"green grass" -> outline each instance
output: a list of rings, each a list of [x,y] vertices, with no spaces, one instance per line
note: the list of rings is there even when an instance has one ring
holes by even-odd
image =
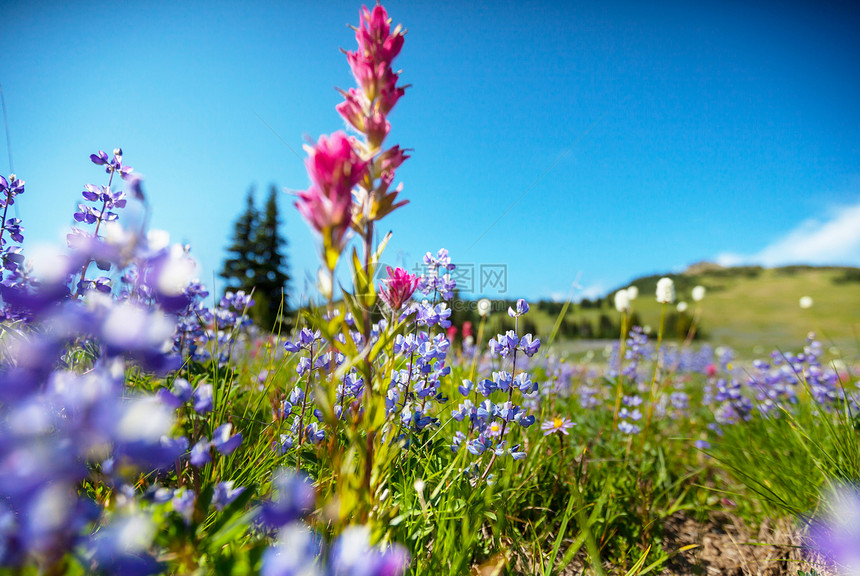
[[[678,301],[686,301],[689,305],[688,314],[692,314],[696,308],[689,293],[695,285],[703,285],[707,290],[706,298],[701,302],[701,327],[705,341],[717,346],[729,346],[745,357],[764,354],[775,348],[785,350],[796,349],[813,330],[825,345],[840,349],[842,353],[855,353],[860,347],[860,293],[859,269],[853,268],[806,267],[760,268],[743,267],[705,270],[692,274],[670,274],[676,284]],[[639,298],[633,303],[633,309],[640,317],[643,325],[651,326],[656,333],[661,308],[654,298],[657,275],[633,280],[630,284],[640,288]],[[586,319],[596,326],[601,314],[607,314],[616,324],[620,316],[611,304],[605,301],[599,309],[571,305],[565,317],[570,321],[579,322]],[[556,318],[535,306],[533,319],[541,336],[549,335]],[[579,352],[590,346],[582,344],[568,344],[561,347],[564,352]],[[804,310],[799,307],[799,299],[809,295],[814,301],[812,308]],[[614,291],[608,294],[610,301]]]
[[[384,409],[392,374],[410,366],[414,358],[394,351],[394,336],[420,327],[392,323],[368,353],[373,389],[339,419],[334,417],[335,385],[352,365],[362,368],[362,356],[352,338],[335,339],[349,330],[342,313],[325,320],[314,310],[305,316],[347,358],[341,367],[297,375],[298,362],[321,351],[283,354],[282,342],[239,340],[227,365],[188,363],[180,373],[196,386],[204,382],[214,385],[214,409],[199,415],[187,405],[178,411],[175,431],[192,445],[229,421],[243,434],[243,442],[231,455],[212,454],[212,461],[198,468],[187,465],[136,480],[138,495],[162,484],[198,494],[190,519],[180,517],[171,503],[140,502],[160,528],[154,544],[172,573],[256,573],[272,540],[254,524],[255,508],[272,496],[272,473],[281,468],[301,471],[311,477],[318,502],[306,522],[327,541],[356,524],[368,525],[375,543],[402,543],[412,555],[409,574],[524,573],[549,575],[563,573],[573,563],[594,574],[657,574],[679,550],[667,528],[667,519],[679,513],[702,522],[715,513],[729,513],[754,527],[769,519],[807,517],[820,508],[820,490],[860,478],[856,411],[837,399],[818,405],[803,379],[793,387],[798,403],[785,401],[766,416],[753,407],[747,419],[712,430],[720,405],[704,401],[720,379],[746,382],[751,372],[720,365],[715,376],[659,366],[653,357],[642,359],[635,378],[614,374],[601,354],[608,341],[597,342],[588,363],[561,362],[548,347],[529,360],[487,356],[473,364],[452,345],[447,364],[452,370],[439,376],[440,397],[426,396],[426,408],[437,424],[418,430]],[[836,283],[840,270],[817,270],[708,273],[677,281],[680,299],[699,283],[710,289],[702,308],[706,330],[710,318],[749,327],[762,312],[735,306],[745,293],[748,303],[768,299],[776,343],[759,334],[753,343],[795,349],[805,343],[806,330],[789,331],[811,321],[795,304],[806,293],[819,301],[808,315],[830,313],[837,324],[836,301],[847,311],[853,285]],[[499,407],[507,400],[524,404],[537,421],[529,427],[507,427],[506,446],[520,445],[524,459],[451,449],[457,433],[473,439],[478,428],[451,415],[464,399],[458,388],[466,377],[477,382],[499,370],[526,371],[541,386],[539,395],[526,399],[519,391],[495,390],[489,397]],[[314,407],[327,435],[320,444],[298,440],[286,453],[276,448],[294,420],[310,423]],[[629,436],[618,427],[617,409],[620,395],[640,395],[641,433]],[[113,489],[95,475],[80,487],[109,514],[121,513]],[[314,390],[315,400],[284,419],[278,408],[296,386]],[[248,490],[237,501],[220,511],[213,503],[215,485],[228,480]],[[69,350],[66,360],[76,371],[92,370],[98,350],[82,344]],[[129,388],[150,392],[172,384],[131,369],[126,377]],[[637,310],[647,322],[661,312],[644,279]],[[540,422],[563,416],[576,423],[568,435],[543,435]],[[555,320],[534,306],[529,314],[548,343]],[[688,394],[687,409],[666,402],[674,391]],[[513,329],[514,321],[502,312],[485,321]],[[480,350],[486,350],[489,331],[479,324]],[[594,404],[583,404],[581,394],[586,387],[594,392]],[[56,573],[85,573],[85,562],[73,570],[59,566]],[[700,452],[693,443],[706,437],[712,446]],[[743,383],[743,394],[753,399],[758,390]],[[820,362],[825,368],[833,357],[826,349]],[[425,402],[414,396],[411,407],[425,409]],[[600,314],[600,310],[575,310],[569,314]],[[470,395],[477,405],[483,400],[475,390]],[[735,501],[727,510],[723,497]],[[415,373],[412,391],[422,377]],[[795,369],[798,378],[808,366]]]

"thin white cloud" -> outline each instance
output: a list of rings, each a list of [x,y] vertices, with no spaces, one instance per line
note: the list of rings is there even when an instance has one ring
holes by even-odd
[[[860,265],[860,203],[834,210],[831,217],[825,221],[809,220],[802,223],[796,228],[758,252],[750,255],[727,253],[720,254],[716,259],[719,264],[726,266],[745,264],[760,264],[766,266],[774,266],[795,264],[836,265]]]
[[[550,293],[549,298],[552,302],[562,303],[566,301],[570,294],[568,293],[557,291]]]
[[[584,287],[574,296],[577,301],[584,299],[593,299],[601,297],[606,294],[607,290],[606,286],[601,281]]]
[[[570,290],[566,291],[557,290],[544,295],[540,299],[548,300],[559,303],[564,303],[571,297],[575,303],[585,299],[593,299],[603,297],[607,292],[606,283],[599,281],[585,286],[580,285],[577,281],[573,283]]]

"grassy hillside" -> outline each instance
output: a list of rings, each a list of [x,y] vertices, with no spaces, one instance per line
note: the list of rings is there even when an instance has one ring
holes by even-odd
[[[692,314],[696,307],[689,294],[695,285],[706,286],[707,294],[701,305],[701,326],[706,340],[716,345],[729,345],[744,353],[763,353],[775,347],[782,349],[796,349],[802,344],[808,332],[815,331],[824,342],[838,347],[851,356],[856,356],[860,350],[860,269],[836,267],[790,267],[774,268],[746,267],[724,268],[713,265],[699,265],[681,274],[669,274],[675,281],[678,301],[686,301],[689,305],[688,314]],[[630,284],[639,287],[640,295],[633,305],[643,324],[651,326],[655,332],[659,322],[661,307],[654,298],[656,283],[660,275],[638,278]],[[570,322],[581,322],[585,318],[596,326],[602,313],[618,323],[619,315],[611,304],[612,290],[596,309],[572,304],[565,319]],[[555,319],[547,310],[539,310],[535,319],[540,334],[548,334]],[[808,309],[801,309],[798,302],[802,296],[810,296],[815,303]]]

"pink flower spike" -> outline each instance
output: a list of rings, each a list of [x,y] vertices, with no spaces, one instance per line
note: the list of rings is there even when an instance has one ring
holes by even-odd
[[[363,93],[351,87],[347,93],[342,90],[339,90],[345,101],[335,106],[336,110],[346,121],[349,124],[358,131],[363,133],[365,130],[365,122],[367,103]]]
[[[382,142],[388,134],[390,130],[390,125],[383,114],[375,113],[366,118],[365,123],[365,132],[368,142],[372,148],[377,149],[381,146]]]
[[[399,78],[399,76],[393,72],[385,76],[380,77],[380,81],[377,93],[377,102],[379,109],[383,114],[387,114],[394,106],[400,97],[404,95],[406,86],[397,86],[396,83]]]
[[[406,270],[399,268],[393,269],[389,266],[387,270],[389,278],[382,281],[380,288],[380,297],[388,306],[393,311],[397,311],[410,299],[416,288],[419,280],[418,276],[409,274]]]
[[[383,152],[377,156],[375,167],[378,174],[392,173],[409,157],[406,153],[406,150],[402,149],[398,146],[393,146],[393,147]]]
[[[392,35],[390,29],[390,19],[385,8],[380,5],[376,5],[371,13],[364,5],[360,14],[360,23],[356,31],[356,38],[360,52],[364,58],[375,63],[384,62],[389,64],[399,53],[403,45],[404,39],[400,26],[396,27]]]
[[[404,90],[396,86],[398,75],[391,68],[393,59],[399,54],[404,42],[404,32],[399,25],[391,32],[388,14],[382,6],[376,5],[371,13],[365,6],[361,11],[359,27],[355,29],[358,48],[355,52],[346,52],[349,64],[355,78],[368,100],[373,101],[381,96],[379,110],[383,115],[387,114]]]
[[[296,206],[303,217],[316,231],[322,234],[327,254],[331,251],[338,253],[342,250],[352,219],[352,190],[363,177],[368,164],[359,157],[350,140],[343,132],[336,132],[329,137],[321,136],[316,146],[306,146],[309,155],[306,165],[312,184],[307,190],[299,192]]]
[[[307,170],[313,184],[331,200],[347,197],[351,200],[351,190],[362,178],[368,163],[360,158],[347,135],[342,132],[337,132],[328,137],[322,135],[315,147],[305,147],[309,154],[306,164]]]

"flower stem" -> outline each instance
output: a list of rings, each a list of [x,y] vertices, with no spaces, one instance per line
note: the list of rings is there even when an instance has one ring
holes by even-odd
[[[654,405],[658,397],[658,383],[661,377],[662,360],[660,355],[663,336],[667,304],[663,303],[661,310],[660,324],[659,324],[657,345],[655,351],[656,357],[655,361],[656,363],[651,384],[650,397],[644,428],[642,432],[642,440],[640,449],[644,450],[644,446],[653,416],[654,409]]]
[[[622,314],[622,322],[619,346],[618,361],[618,368],[616,396],[613,414],[613,430],[617,427],[622,395],[623,395],[623,361],[625,352],[627,325],[628,319],[626,309]]]
[[[75,298],[82,296],[85,277],[89,266],[92,262],[92,259],[88,259],[82,268],[80,275],[80,279],[75,294]],[[99,216],[96,222],[96,226],[94,232],[94,238],[98,238],[98,233],[107,205],[108,200],[104,199],[102,207]],[[108,184],[107,186],[109,191],[112,181],[115,172],[111,170]]]

